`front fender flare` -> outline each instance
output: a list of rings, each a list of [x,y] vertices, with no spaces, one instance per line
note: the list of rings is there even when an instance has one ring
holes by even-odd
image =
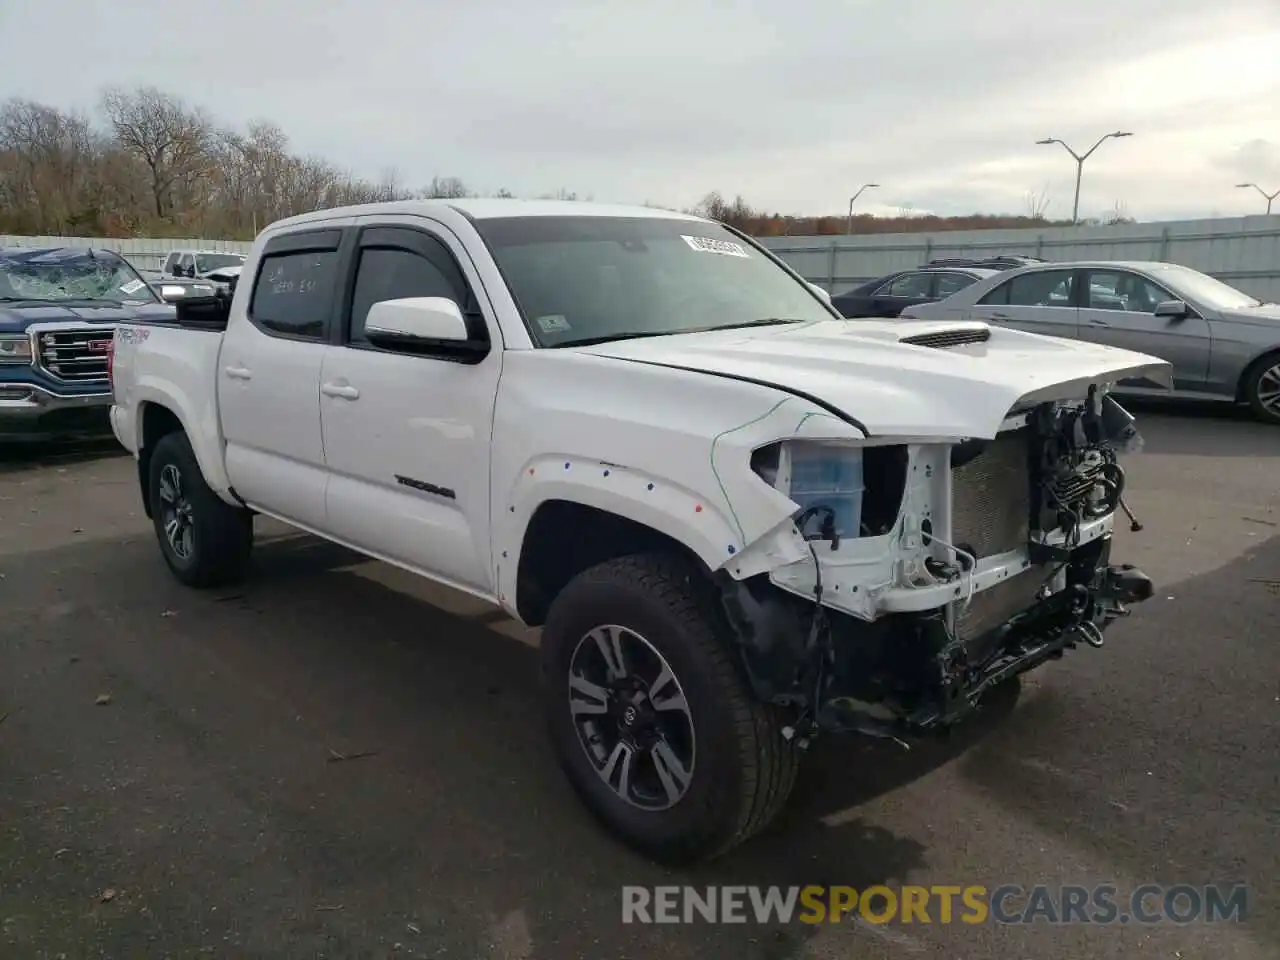
[[[528,462],[507,496],[494,525],[495,539],[495,577],[502,606],[514,609],[518,569],[525,533],[537,509],[547,501],[564,500],[599,509],[641,523],[685,545],[714,572],[744,548],[739,535],[727,514],[712,499],[663,479],[628,467],[566,457],[547,457]]]

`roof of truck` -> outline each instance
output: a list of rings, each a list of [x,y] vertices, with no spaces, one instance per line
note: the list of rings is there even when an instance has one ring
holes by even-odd
[[[379,202],[318,210],[274,222],[273,228],[321,220],[377,214],[408,215],[427,215],[444,210],[452,209],[477,220],[509,217],[569,216],[590,217],[636,217],[687,220],[693,222],[705,222],[703,218],[675,211],[635,205],[621,205],[565,200],[531,200],[492,198],[462,198]]]

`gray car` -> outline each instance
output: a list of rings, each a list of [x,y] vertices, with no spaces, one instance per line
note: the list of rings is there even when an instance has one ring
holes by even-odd
[[[1181,265],[1159,262],[1084,261],[1038,265],[1002,273],[974,283],[943,300],[907,307],[901,318],[980,320],[1025,331],[1119,347],[1153,355],[1173,364],[1175,393],[1177,397],[1248,403],[1258,418],[1280,425],[1280,304],[1265,303],[1203,273]],[[1165,389],[1147,381],[1123,381],[1116,392],[1167,396]]]

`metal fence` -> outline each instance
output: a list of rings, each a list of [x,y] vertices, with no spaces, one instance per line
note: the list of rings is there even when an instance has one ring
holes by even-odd
[[[1280,215],[1223,219],[1159,222],[1108,226],[813,237],[772,237],[762,241],[811,281],[835,293],[896,270],[907,269],[935,258],[1005,254],[1031,255],[1058,261],[1086,259],[1171,261],[1201,270],[1264,300],[1280,300]],[[0,246],[90,245],[118,251],[138,268],[155,269],[172,249],[198,249],[247,253],[250,242],[197,239],[121,239],[0,236]]]
[[[1260,299],[1280,302],[1280,215],[1223,219],[1158,222],[1108,226],[839,236],[831,237],[763,237],[762,242],[808,279],[835,293],[897,270],[912,268],[932,259],[948,257],[980,257],[1007,254],[1031,255],[1054,261],[1091,260],[1135,261],[1148,260],[1175,262],[1208,273]]]

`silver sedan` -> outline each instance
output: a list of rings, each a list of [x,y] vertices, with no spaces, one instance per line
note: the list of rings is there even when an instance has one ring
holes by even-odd
[[[979,320],[1036,333],[1115,346],[1156,356],[1173,364],[1175,396],[1248,404],[1259,419],[1280,424],[1280,305],[1263,302],[1192,268],[1165,262],[1082,261],[1039,265],[1004,272],[977,282],[943,300],[907,307],[901,318]],[[1145,381],[1123,381],[1116,392],[1167,395],[1166,389]]]

